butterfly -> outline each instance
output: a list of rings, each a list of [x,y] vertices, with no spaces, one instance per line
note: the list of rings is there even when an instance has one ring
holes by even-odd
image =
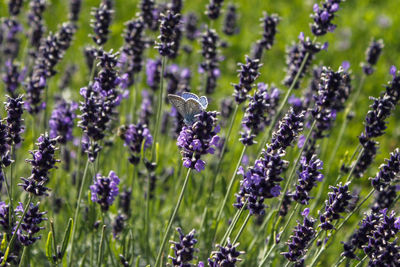
[[[207,108],[208,104],[207,97],[203,96],[199,97],[196,94],[185,92],[180,96],[172,94],[168,94],[168,99],[172,104],[184,118],[184,123],[189,126],[193,124],[196,120],[195,114],[196,115],[200,113]]]

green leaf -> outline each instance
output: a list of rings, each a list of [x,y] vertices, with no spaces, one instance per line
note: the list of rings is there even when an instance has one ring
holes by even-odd
[[[135,267],[139,267],[140,260],[141,256],[139,254],[136,259],[136,263]]]
[[[6,249],[7,245],[7,234],[4,234],[3,238],[1,242],[1,246],[0,247],[1,251],[4,251]]]
[[[70,218],[66,229],[64,235],[62,243],[61,251],[60,256],[61,257],[60,260],[63,258],[68,245],[71,234],[71,232],[73,224],[73,220],[74,219]]]
[[[52,233],[51,230],[48,234],[46,245],[46,256],[49,261],[54,264],[53,258],[52,245]]]

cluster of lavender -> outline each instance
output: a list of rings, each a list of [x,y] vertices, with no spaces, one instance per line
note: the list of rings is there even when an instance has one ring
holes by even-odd
[[[375,178],[371,178],[371,183],[374,188],[379,191],[383,191],[387,189],[390,185],[394,181],[398,180],[398,175],[400,172],[400,152],[398,148],[397,148],[390,154],[390,158],[386,160],[386,164],[382,164],[379,169],[381,170],[376,174]]]
[[[293,143],[298,134],[303,128],[303,123],[304,111],[297,112],[291,108],[278,125],[278,129],[273,134],[271,144],[268,144],[261,157],[255,161],[254,166],[248,167],[246,173],[241,165],[237,174],[244,176],[240,183],[240,189],[236,196],[236,202],[234,206],[240,209],[247,203],[247,208],[251,214],[256,214],[261,215],[265,213],[265,208],[264,199],[273,198],[279,196],[281,192],[280,182],[284,179],[281,176],[288,166],[288,162],[282,159],[285,155],[285,149]]]
[[[34,205],[33,203],[30,203],[29,207],[25,215],[22,220],[20,227],[17,231],[17,237],[20,244],[24,246],[29,246],[31,245],[41,238],[41,236],[34,236],[41,230],[45,228],[38,225],[44,221],[48,219],[43,216],[48,212],[39,212],[39,204]],[[21,201],[15,210],[16,215],[21,218],[23,213],[23,206]]]
[[[326,137],[326,132],[331,129],[336,118],[337,113],[343,110],[345,106],[345,103],[349,96],[351,91],[351,81],[349,73],[345,71],[341,66],[337,72],[335,72],[329,68],[323,67],[321,71],[317,95],[314,95],[315,105],[311,113],[315,123],[315,127],[312,133],[311,138],[306,145],[305,153],[308,159],[314,153],[317,140]]]
[[[21,135],[24,130],[23,124],[22,126],[23,121],[22,116],[24,108],[23,96],[11,97],[7,96],[7,101],[3,104],[5,104],[5,108],[7,112],[7,115],[6,122],[7,120],[8,142],[11,145],[18,145],[22,140]]]
[[[68,141],[72,141],[73,139],[72,131],[74,126],[74,120],[77,116],[75,112],[78,108],[78,103],[71,101],[66,101],[62,98],[56,105],[51,115],[49,122],[49,129],[50,127],[49,134],[50,138],[54,138],[59,137],[58,142],[65,145]]]
[[[103,176],[98,173],[94,178],[93,185],[90,186],[91,194],[91,201],[96,202],[100,205],[102,211],[108,211],[109,208],[113,203],[115,199],[119,193],[119,189],[118,184],[119,186],[120,181],[117,175],[112,171],[110,171],[108,177]]]
[[[174,256],[170,256],[167,258],[170,258],[172,262],[172,266],[177,266],[188,267],[193,266],[189,263],[194,259],[194,255],[193,255],[196,250],[194,246],[197,242],[197,241],[194,237],[196,233],[194,229],[186,235],[183,232],[181,228],[176,229],[179,234],[179,242],[171,241],[170,240],[171,246],[171,248],[174,252]]]
[[[375,197],[375,198],[372,205],[371,210],[376,213],[380,211],[380,210],[387,209],[393,206],[394,203],[397,196],[397,192],[400,191],[400,185],[391,185],[384,189],[386,190],[376,192]]]
[[[309,209],[307,208],[302,212],[303,218],[303,224],[298,223],[294,230],[293,236],[291,234],[290,240],[286,243],[288,246],[288,252],[281,253],[291,262],[296,262],[297,266],[304,266],[304,259],[301,258],[307,253],[307,248],[310,242],[315,236],[316,232],[314,228],[314,224],[316,220],[310,216],[310,218],[308,218],[309,213]]]
[[[270,50],[273,45],[275,40],[275,36],[277,32],[277,26],[279,22],[280,18],[279,16],[275,14],[269,15],[265,12],[263,18],[261,18],[262,26],[263,28],[262,39],[258,40],[254,45],[252,54],[254,58],[261,60],[263,55],[264,50]]]
[[[27,192],[37,196],[49,195],[48,194],[49,187],[48,189],[45,185],[49,182],[49,171],[54,168],[56,168],[55,165],[60,160],[55,159],[55,152],[57,149],[56,145],[58,138],[51,138],[46,134],[42,134],[37,140],[38,149],[30,152],[32,159],[25,160],[30,163],[32,167],[31,174],[28,178],[21,178],[22,183],[18,184],[20,186]]]
[[[43,19],[43,14],[46,8],[47,2],[46,0],[34,0],[29,2],[30,10],[28,14],[29,30],[29,40],[31,48],[30,55],[34,58],[39,48],[43,36],[46,31],[46,27],[44,26]]]
[[[300,86],[301,80],[306,73],[316,53],[318,53],[321,49],[321,45],[318,43],[312,42],[309,37],[305,38],[302,32],[299,37],[299,44],[294,44],[288,48],[287,52],[286,61],[287,67],[286,71],[286,75],[283,81],[283,84],[288,87],[292,86],[294,89],[298,89]],[[297,76],[297,79],[295,83],[294,82]]]
[[[319,219],[321,223],[319,227],[324,230],[330,230],[334,229],[332,222],[341,218],[340,213],[344,212],[348,209],[349,203],[352,197],[348,188],[348,183],[342,186],[340,182],[336,187],[332,186],[328,187],[333,191],[328,193],[328,198],[325,202],[325,211],[321,214]]]
[[[124,68],[129,78],[128,85],[132,85],[135,81],[135,74],[139,73],[142,69],[143,61],[142,55],[147,45],[143,35],[145,25],[142,17],[140,16],[136,19],[131,20],[125,23],[125,28],[123,36],[125,43],[122,49],[120,60],[124,62]]]
[[[168,94],[175,94],[178,92],[186,92],[190,91],[190,86],[191,74],[190,69],[186,68],[181,68],[177,65],[176,64],[172,64],[168,66],[167,67],[165,71],[164,76],[166,80],[167,84],[166,89]],[[166,97],[165,101],[168,101],[168,98]]]
[[[236,266],[237,263],[241,261],[242,260],[238,257],[243,254],[245,253],[242,251],[238,251],[237,248],[239,245],[239,243],[233,244],[231,243],[229,238],[228,238],[226,246],[216,245],[216,247],[220,250],[216,251],[213,251],[212,254],[211,258],[208,259],[208,263],[209,267],[231,266]],[[200,263],[199,266],[200,267]]]
[[[214,20],[218,19],[218,18],[220,14],[223,1],[224,0],[210,0],[209,4],[205,7],[207,8],[206,12],[205,12],[209,19]]]
[[[239,84],[234,84],[234,92],[233,96],[235,97],[235,101],[239,104],[243,103],[247,98],[248,93],[251,91],[254,85],[253,84],[260,74],[258,70],[261,66],[258,59],[252,59],[246,55],[246,64],[240,63],[238,64],[240,68],[238,71],[239,73]]]
[[[25,77],[26,73],[26,67],[21,70],[19,64],[15,63],[14,64],[11,60],[7,60],[5,64],[4,72],[2,76],[2,79],[5,85],[5,88],[7,92],[10,96],[15,97],[17,96],[16,91],[22,83]]]
[[[198,18],[196,14],[192,12],[189,12],[184,18],[183,23],[184,21],[184,30],[186,38],[190,41],[192,41],[196,40],[199,32],[198,33],[198,28],[197,26],[198,22]]]
[[[109,128],[111,120],[116,114],[115,108],[118,106],[123,96],[119,90],[118,85],[122,88],[125,83],[124,78],[119,76],[116,69],[117,61],[117,53],[107,52],[100,50],[98,53],[100,61],[99,65],[101,69],[95,78],[95,82],[80,90],[80,94],[83,96],[84,100],[80,102],[80,109],[81,113],[79,116],[80,120],[78,126],[83,129],[86,136],[85,145],[85,152],[87,152],[91,161],[95,160],[98,152],[101,148],[97,142],[101,140],[105,137],[105,131]]]
[[[230,36],[238,33],[239,32],[239,28],[237,25],[238,16],[237,13],[237,9],[235,5],[231,4],[229,4],[227,8],[226,14],[223,26],[223,31],[225,34]]]
[[[22,25],[20,23],[14,16],[10,18],[5,18],[0,21],[0,38],[2,42],[2,47],[1,45],[0,51],[5,59],[13,61],[18,55],[20,47],[19,33],[23,31]]]
[[[79,19],[79,17],[81,9],[82,0],[71,0],[69,4],[69,17],[70,21],[74,22],[76,23]]]
[[[367,50],[366,51],[366,62],[362,63],[362,67],[363,71],[366,75],[372,75],[374,71],[374,67],[377,63],[384,47],[384,45],[383,40],[379,39],[381,40],[372,40]]]
[[[146,82],[149,87],[154,91],[158,90],[161,78],[161,73],[162,63],[160,59],[148,59],[146,63],[146,78],[147,76]]]
[[[201,35],[202,55],[204,58],[204,62],[201,63],[199,67],[199,71],[206,74],[206,82],[205,89],[207,94],[213,93],[217,85],[217,79],[220,75],[218,53],[219,37],[214,29],[208,29]]]
[[[95,17],[91,21],[91,27],[93,28],[94,34],[91,36],[93,40],[97,45],[101,46],[105,44],[107,42],[108,38],[109,31],[109,27],[112,21],[112,17],[113,11],[110,6],[105,3],[101,2],[99,7],[97,8],[93,8],[91,15]]]
[[[291,194],[292,199],[303,205],[308,205],[311,198],[309,194],[313,187],[317,186],[316,181],[320,182],[323,180],[324,176],[319,170],[323,168],[323,162],[316,157],[318,156],[314,154],[308,162],[307,158],[303,156],[300,161],[300,170],[297,171],[298,177],[298,182],[295,192]]]
[[[241,135],[240,141],[245,145],[252,145],[255,141],[253,140],[259,133],[263,131],[265,127],[269,125],[271,121],[271,118],[275,115],[278,105],[280,97],[280,90],[272,85],[270,89],[269,86],[263,83],[258,83],[256,91],[252,97],[249,96],[249,103],[245,111],[242,121],[242,125],[244,130]]]
[[[314,35],[319,36],[325,35],[328,32],[333,32],[337,26],[332,23],[332,21],[335,17],[335,13],[339,10],[339,5],[343,0],[324,0],[320,6],[316,3],[313,7],[314,14],[311,15],[314,22],[311,25],[311,30]]]
[[[381,94],[379,98],[370,97],[370,99],[374,101],[369,110],[366,116],[365,123],[365,129],[358,138],[363,148],[363,151],[355,167],[354,173],[356,177],[362,177],[365,171],[372,162],[376,154],[378,144],[379,143],[372,139],[383,135],[386,128],[386,119],[390,116],[392,111],[397,104],[400,98],[400,73],[396,69],[393,65],[390,69],[390,73],[393,77],[392,81],[390,81],[386,87],[386,91]]]
[[[140,162],[141,152],[142,154],[142,148],[145,150],[150,147],[151,147],[153,140],[149,130],[145,124],[138,123],[137,125],[132,124],[125,126],[120,126],[120,136],[123,141],[124,139],[124,145],[128,147],[130,152],[129,163],[136,165]]]
[[[153,0],[142,0],[140,3],[141,17],[142,17],[147,28],[153,31],[159,30],[158,29],[158,16],[159,16],[157,8],[155,8],[155,1]]]
[[[180,14],[176,14],[168,10],[165,14],[161,14],[160,25],[160,34],[158,38],[161,42],[158,42],[156,46],[161,56],[165,56],[172,59],[177,56],[180,42],[180,38],[181,34],[179,26],[180,26],[180,22],[181,18]]]
[[[199,172],[205,169],[205,161],[201,159],[201,155],[214,154],[215,148],[218,144],[220,139],[218,135],[220,127],[216,125],[217,121],[217,112],[209,111],[203,111],[197,116],[197,120],[192,126],[184,126],[181,131],[178,138],[177,144],[181,151],[183,161],[183,165],[187,168],[195,169]]]

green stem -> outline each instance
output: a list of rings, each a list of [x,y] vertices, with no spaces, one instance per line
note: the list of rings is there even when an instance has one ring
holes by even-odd
[[[160,84],[159,94],[158,105],[157,114],[155,128],[154,135],[154,139],[151,152],[151,157],[153,161],[154,158],[154,154],[158,139],[159,130],[160,124],[161,118],[160,120],[162,108],[164,102],[163,85],[165,64],[166,64],[166,56],[162,57],[161,75]]]
[[[232,243],[233,244],[235,244],[238,240],[244,230],[244,229],[246,226],[251,217],[251,214],[249,213],[246,218],[241,227],[234,240]]]
[[[150,240],[149,237],[150,219],[149,221],[150,199],[150,181],[151,177],[150,176],[150,172],[148,171],[147,183],[146,188],[147,186],[146,193],[146,204],[145,223],[145,232],[146,240]],[[150,260],[149,257],[150,250],[149,243],[151,242],[147,242],[146,249],[146,256],[148,264]]]
[[[23,263],[25,262],[25,257],[27,253],[27,251],[29,248],[28,246],[24,246],[23,249],[23,250],[20,261],[18,266],[20,267],[27,266]]]
[[[106,225],[103,225],[102,230],[100,243],[98,255],[97,262],[97,266],[102,266],[101,262],[103,255],[103,250],[105,234]]]
[[[225,194],[224,199],[220,207],[219,208],[217,215],[217,217],[215,220],[215,232],[214,232],[212,240],[214,240],[215,236],[217,231],[218,225],[222,216],[223,210],[225,206],[230,195],[238,169],[242,161],[244,155],[247,148],[247,145],[244,145],[239,159],[237,163],[234,171],[231,178],[230,182],[228,186],[227,192]]]
[[[220,243],[221,244],[225,244],[226,241],[231,234],[236,225],[240,218],[247,205],[247,200],[248,202],[247,198],[246,201],[243,205],[240,210],[237,211],[233,220],[229,226],[222,239]]]
[[[262,260],[258,266],[258,267],[262,267],[265,263],[269,257],[274,248],[275,248],[276,244],[275,242],[274,242],[264,258]]]
[[[359,262],[356,266],[355,264],[355,267],[361,267],[364,261],[367,259],[368,255],[365,255]]]
[[[169,232],[171,228],[176,215],[179,208],[183,199],[184,193],[186,189],[190,175],[192,169],[189,168],[180,193],[179,197],[172,214],[168,223],[167,228],[164,234],[156,260],[155,267],[160,266],[159,264],[161,259],[162,255],[167,239],[169,235]]]
[[[69,257],[69,266],[72,266],[74,253],[74,249],[75,233],[77,228],[78,220],[80,205],[83,193],[83,189],[86,182],[86,178],[89,164],[89,159],[87,159],[86,165],[84,171],[80,188],[78,196],[78,199],[77,204],[75,210],[73,225],[71,240],[71,247]]]
[[[341,266],[339,265],[347,258],[343,257],[341,259],[340,257],[334,266],[335,267]]]
[[[280,232],[281,234],[284,233],[291,221],[294,216],[294,215],[297,211],[300,206],[299,202],[298,204],[297,202],[296,204],[286,223],[284,227]]]
[[[7,262],[7,259],[11,249],[12,249],[17,235],[16,235],[19,229],[26,214],[32,201],[33,197],[32,195],[29,195],[29,198],[27,203],[25,207],[22,215],[19,220],[17,227],[16,227],[9,243],[8,244],[7,248],[6,248],[3,260],[4,263]]]

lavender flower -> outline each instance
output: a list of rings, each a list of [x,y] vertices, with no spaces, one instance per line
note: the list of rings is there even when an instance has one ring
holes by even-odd
[[[303,78],[307,71],[313,59],[315,54],[321,50],[321,46],[317,43],[312,42],[309,37],[305,38],[301,33],[299,39],[299,44],[294,44],[288,48],[287,53],[286,62],[287,66],[286,75],[284,79],[283,84],[288,87],[293,86],[294,89],[299,89],[301,80]],[[305,60],[304,66],[299,73],[303,60]],[[295,77],[298,75],[298,80],[294,83]]]
[[[340,182],[336,187],[332,186],[328,187],[333,191],[328,193],[328,198],[325,202],[325,212],[321,214],[319,219],[321,223],[319,226],[324,230],[330,230],[334,228],[331,221],[337,220],[341,218],[340,213],[345,212],[347,208],[352,197],[350,194],[350,191],[348,191],[348,183],[342,186]]]
[[[9,140],[9,144],[12,145],[16,145],[20,143],[22,139],[20,135],[23,132],[24,128],[22,125],[23,121],[22,117],[23,111],[24,102],[23,101],[23,96],[19,96],[14,98],[7,96],[7,100],[5,103],[5,108],[7,112],[7,120],[6,118],[7,123]]]
[[[93,29],[94,33],[95,34],[91,36],[93,40],[96,44],[100,46],[105,44],[106,43],[108,39],[109,29],[110,23],[111,25],[113,10],[109,6],[103,3],[101,3],[99,7],[93,9],[91,15],[95,17],[91,21],[91,26]]]
[[[311,15],[314,21],[311,25],[311,29],[312,33],[316,36],[320,36],[325,35],[328,31],[333,32],[337,26],[332,23],[332,21],[335,17],[335,13],[339,10],[339,4],[343,1],[339,0],[325,0],[321,3],[321,7],[316,4],[314,4],[313,8],[314,14]]]
[[[214,29],[207,29],[207,31],[202,34],[201,42],[202,46],[202,55],[204,58],[204,62],[201,63],[199,67],[199,71],[206,74],[207,79],[206,88],[206,93],[211,94],[215,89],[217,85],[216,81],[220,74],[219,65],[218,53],[219,37]]]
[[[96,48],[92,46],[85,46],[84,50],[83,51],[85,58],[86,64],[88,68],[89,71],[91,72],[94,66],[94,63],[96,58],[99,53],[99,50]]]
[[[124,230],[125,226],[125,222],[127,219],[125,215],[123,214],[118,214],[115,219],[112,225],[112,230],[114,238],[117,238],[122,231]]]
[[[210,154],[214,154],[217,145],[219,141],[218,132],[220,131],[220,127],[216,126],[217,120],[217,112],[208,111],[204,111],[197,116],[197,121],[192,125],[183,127],[178,137],[177,144],[181,151],[183,163],[183,166],[187,168],[195,169],[199,172],[205,169],[205,162],[201,158],[202,155]]]
[[[284,117],[279,123],[278,129],[273,133],[271,141],[271,149],[275,150],[280,148],[285,149],[292,144],[295,139],[299,133],[303,130],[303,126],[304,118],[305,111],[301,110],[296,110],[291,107],[288,113]]]
[[[57,149],[56,145],[57,141],[57,138],[50,138],[47,134],[41,135],[37,140],[38,149],[30,152],[32,159],[25,160],[30,163],[32,167],[31,174],[28,178],[20,178],[24,182],[17,185],[21,186],[26,192],[39,196],[48,195],[47,191],[50,189],[44,186],[49,182],[49,171],[54,168],[56,168],[55,165],[60,160],[55,159],[54,154]]]
[[[137,125],[131,124],[127,126],[122,126],[120,129],[120,137],[125,141],[124,145],[129,147],[130,153],[129,162],[135,165],[139,163],[142,150],[142,145],[144,141],[143,149],[145,150],[150,147],[151,147],[153,140],[149,130],[145,124],[138,123]]]
[[[374,67],[377,63],[384,47],[384,44],[382,39],[378,39],[380,40],[372,40],[367,50],[366,51],[366,62],[362,63],[362,67],[363,71],[366,75],[372,75],[374,71]]]
[[[75,34],[77,28],[75,24],[71,22],[66,22],[68,23],[63,23],[59,28],[55,35],[57,44],[60,49],[61,50],[66,51],[70,46],[72,42],[74,34]]]
[[[153,31],[155,31],[158,29],[157,12],[156,8],[154,6],[156,1],[152,0],[142,0],[140,3],[141,17],[142,17],[147,28]]]
[[[343,243],[344,249],[342,256],[353,259],[356,258],[355,251],[359,249],[363,248],[364,245],[368,244],[369,237],[372,233],[377,227],[380,221],[380,217],[378,213],[373,213],[370,215],[365,214],[365,216],[359,224],[358,229],[353,233],[348,242]]]
[[[272,85],[268,93],[268,85],[262,83],[258,83],[256,92],[254,93],[253,97],[249,97],[249,103],[242,120],[242,125],[245,131],[241,133],[242,135],[240,140],[243,144],[250,145],[254,144],[253,138],[261,132],[262,132],[264,128],[270,124],[271,119],[274,115],[276,111],[278,100],[279,102],[280,91]]]
[[[20,244],[24,246],[29,246],[31,245],[41,238],[41,236],[34,236],[41,230],[45,228],[37,225],[48,219],[43,217],[47,212],[39,212],[39,203],[35,205],[31,202],[28,210],[23,219],[19,229],[17,231],[17,238]],[[15,210],[17,217],[21,218],[23,211],[23,206],[21,201]]]
[[[66,89],[70,86],[73,76],[76,72],[78,69],[77,65],[73,64],[68,64],[70,65],[67,65],[64,71],[64,73],[58,84],[58,86],[61,91]]]
[[[0,204],[0,225],[2,229],[5,233],[10,233],[12,228],[10,224],[10,220],[9,205],[8,205],[1,201]],[[13,214],[14,213],[10,214],[13,215]]]
[[[387,209],[393,206],[395,202],[394,202],[397,196],[397,192],[400,191],[400,186],[398,185],[391,185],[386,188],[386,189],[382,191],[378,191],[375,195],[375,198],[373,202],[373,206],[371,208],[373,212],[378,213],[380,210]]]
[[[146,65],[146,74],[147,78],[146,81],[148,86],[154,91],[158,90],[161,77],[161,60],[159,59],[154,60],[150,59],[148,59]]]
[[[300,161],[300,169],[297,173],[299,178],[296,187],[296,191],[292,195],[293,199],[299,203],[303,205],[308,205],[311,198],[309,194],[313,187],[317,186],[316,182],[318,181],[321,182],[324,177],[322,173],[317,170],[323,169],[323,162],[317,158],[317,155],[313,155],[311,159],[307,161],[306,157],[302,157]]]
[[[258,78],[260,73],[259,74],[258,70],[261,66],[258,59],[252,59],[247,56],[246,57],[246,64],[239,63],[238,66],[239,64],[240,69],[238,70],[239,74],[239,84],[234,84],[234,91],[235,89],[233,96],[235,97],[235,101],[239,104],[243,103],[246,99],[247,98],[247,94],[252,90],[253,86],[253,84],[257,78]]]
[[[293,199],[290,193],[288,191],[283,197],[282,205],[281,206],[279,212],[279,216],[284,217],[286,216],[289,210],[290,206],[291,202],[292,204]]]
[[[75,102],[68,102],[62,99],[56,104],[56,106],[52,113],[49,122],[50,133],[49,131],[50,138],[55,138],[59,135],[59,141],[61,144],[65,144],[69,141],[72,141],[73,139],[72,131],[74,126],[74,120],[77,116],[75,112],[79,105]]]
[[[281,188],[279,184],[283,179],[281,175],[287,167],[288,162],[283,160],[282,159],[286,152],[281,148],[274,150],[267,144],[267,149],[263,151],[263,153],[261,157],[255,161],[254,166],[248,167],[246,173],[242,167],[240,167],[238,173],[243,176],[243,178],[240,183],[240,191],[236,196],[237,200],[234,206],[239,209],[242,208],[247,198],[247,209],[249,209],[250,214],[255,214],[262,215],[265,211],[264,199],[276,197],[280,195]]]
[[[225,34],[230,36],[238,33],[239,31],[239,27],[238,29],[237,22],[238,18],[236,6],[232,4],[229,4],[227,8],[227,10],[225,18],[223,27],[223,31]]]
[[[15,59],[18,55],[20,46],[20,41],[18,37],[18,33],[22,32],[23,29],[22,26],[16,19],[12,18],[7,18],[3,20],[2,19],[2,23],[0,31],[4,32],[3,33],[4,39],[1,47],[0,50],[3,54],[3,55],[7,60],[11,60]]]
[[[359,178],[363,176],[364,173],[372,163],[376,155],[379,143],[373,140],[369,140],[369,139],[365,137],[364,133],[363,132],[359,138],[360,143],[363,148],[363,151],[355,167],[353,172],[355,176],[355,177]]]
[[[81,6],[82,0],[70,0],[69,9],[69,17],[70,21],[75,22],[77,22],[79,19],[79,15],[81,10]]]
[[[225,120],[221,120],[221,124],[226,125],[228,120],[232,113],[234,108],[234,103],[233,99],[229,98],[223,98],[220,103],[220,109],[221,117]]]
[[[2,76],[2,79],[4,83],[6,88],[5,88],[8,93],[9,94],[13,97],[16,97],[16,92],[15,92],[21,84],[25,77],[26,72],[26,68],[25,68],[20,71],[19,65],[14,63],[10,60],[7,60],[5,64],[5,70]]]
[[[228,237],[227,244],[224,248],[223,246],[217,244],[216,247],[220,250],[216,251],[213,251],[211,255],[213,255],[208,260],[208,265],[211,267],[233,266],[232,267],[236,266],[236,263],[240,262],[242,260],[238,257],[243,254],[244,254],[244,251],[238,251],[237,248],[239,245],[239,243],[233,244],[231,243],[229,238]]]
[[[180,14],[175,14],[168,10],[165,14],[161,14],[160,25],[160,36],[157,38],[161,41],[157,43],[156,48],[157,48],[161,56],[166,56],[170,58],[175,58],[177,54],[177,49],[176,47],[178,44],[180,36],[179,24],[180,22]]]
[[[275,36],[277,32],[277,29],[276,29],[280,19],[279,16],[275,14],[269,15],[265,12],[264,12],[263,16],[260,20],[262,24],[263,30],[262,39],[257,41],[253,47],[253,57],[258,59],[261,60],[263,53],[264,50],[270,50],[273,45],[275,40]]]
[[[184,31],[188,40],[192,41],[196,40],[196,39],[198,35],[198,30],[197,26],[198,20],[197,16],[195,13],[189,12],[184,18]]]
[[[400,153],[399,148],[396,148],[390,155],[390,159],[386,159],[386,164],[382,164],[379,168],[380,170],[376,175],[375,177],[371,179],[372,181],[371,183],[374,188],[379,191],[384,191],[390,184],[390,183],[396,179],[400,171]]]
[[[309,209],[307,207],[302,214],[304,217],[303,224],[298,223],[294,230],[293,235],[291,235],[290,240],[286,244],[288,245],[289,251],[281,254],[285,256],[285,258],[292,262],[301,262],[301,257],[305,255],[307,251],[307,248],[310,242],[315,236],[316,232],[314,228],[314,224],[316,220],[310,216],[310,218],[308,218],[309,213]]]
[[[130,189],[124,189],[119,196],[119,207],[122,211],[127,217],[130,217],[131,213],[131,204],[132,190]]]
[[[0,121],[0,153],[1,161],[0,163],[4,166],[8,166],[11,164],[11,160],[9,154],[9,141],[10,143],[9,131],[8,127]]]
[[[8,6],[9,14],[13,16],[17,16],[20,12],[23,2],[23,0],[10,0],[8,4]]]
[[[209,4],[206,7],[207,9],[205,13],[211,20],[215,20],[219,17],[221,8],[223,1],[224,0],[210,0]]]
[[[174,256],[168,256],[168,257],[172,262],[172,266],[187,267],[191,267],[190,261],[194,260],[194,255],[193,255],[196,250],[194,246],[197,242],[197,241],[194,237],[196,233],[194,229],[186,235],[182,232],[181,228],[176,229],[179,234],[179,242],[171,241],[170,240],[171,246],[171,248],[174,252]]]
[[[43,35],[46,31],[46,29],[43,23],[43,13],[45,9],[47,4],[46,0],[33,0],[29,2],[30,10],[28,14],[29,26],[29,40],[30,44],[33,48],[37,50],[39,48]],[[36,53],[35,51],[31,51],[33,57]]]
[[[102,212],[108,211],[109,207],[114,203],[115,197],[119,195],[119,190],[118,186],[120,181],[117,175],[112,171],[110,171],[108,177],[104,177],[99,172],[94,179],[94,183],[90,186],[91,194],[91,200],[100,204]]]
[[[150,122],[150,118],[153,113],[153,109],[152,104],[153,103],[152,98],[148,91],[146,90],[142,90],[141,94],[142,94],[141,104],[139,114],[139,121],[140,123],[148,125]]]
[[[146,43],[143,34],[144,29],[145,25],[143,20],[140,16],[137,19],[128,21],[125,25],[125,28],[123,36],[125,41],[123,48],[123,53],[128,57],[128,61],[129,69],[132,73],[139,73],[142,68],[142,56],[143,52],[146,47]]]
[[[368,111],[365,122],[365,134],[367,138],[375,138],[383,135],[386,128],[386,124],[385,119],[389,117],[392,111],[398,102],[400,98],[400,72],[396,72],[396,68],[392,67],[390,72],[393,76],[393,80],[386,85],[386,91],[378,98],[371,98],[375,102],[369,107],[372,108]]]
[[[400,229],[397,224],[398,218],[395,218],[394,210],[388,217],[386,209],[382,211],[383,217],[380,222],[376,229],[372,233],[370,237],[369,235],[368,245],[364,246],[364,251],[368,256],[370,260],[369,266],[396,266],[392,264],[400,261],[400,249],[397,245],[397,240],[390,242],[391,239],[396,236]]]

